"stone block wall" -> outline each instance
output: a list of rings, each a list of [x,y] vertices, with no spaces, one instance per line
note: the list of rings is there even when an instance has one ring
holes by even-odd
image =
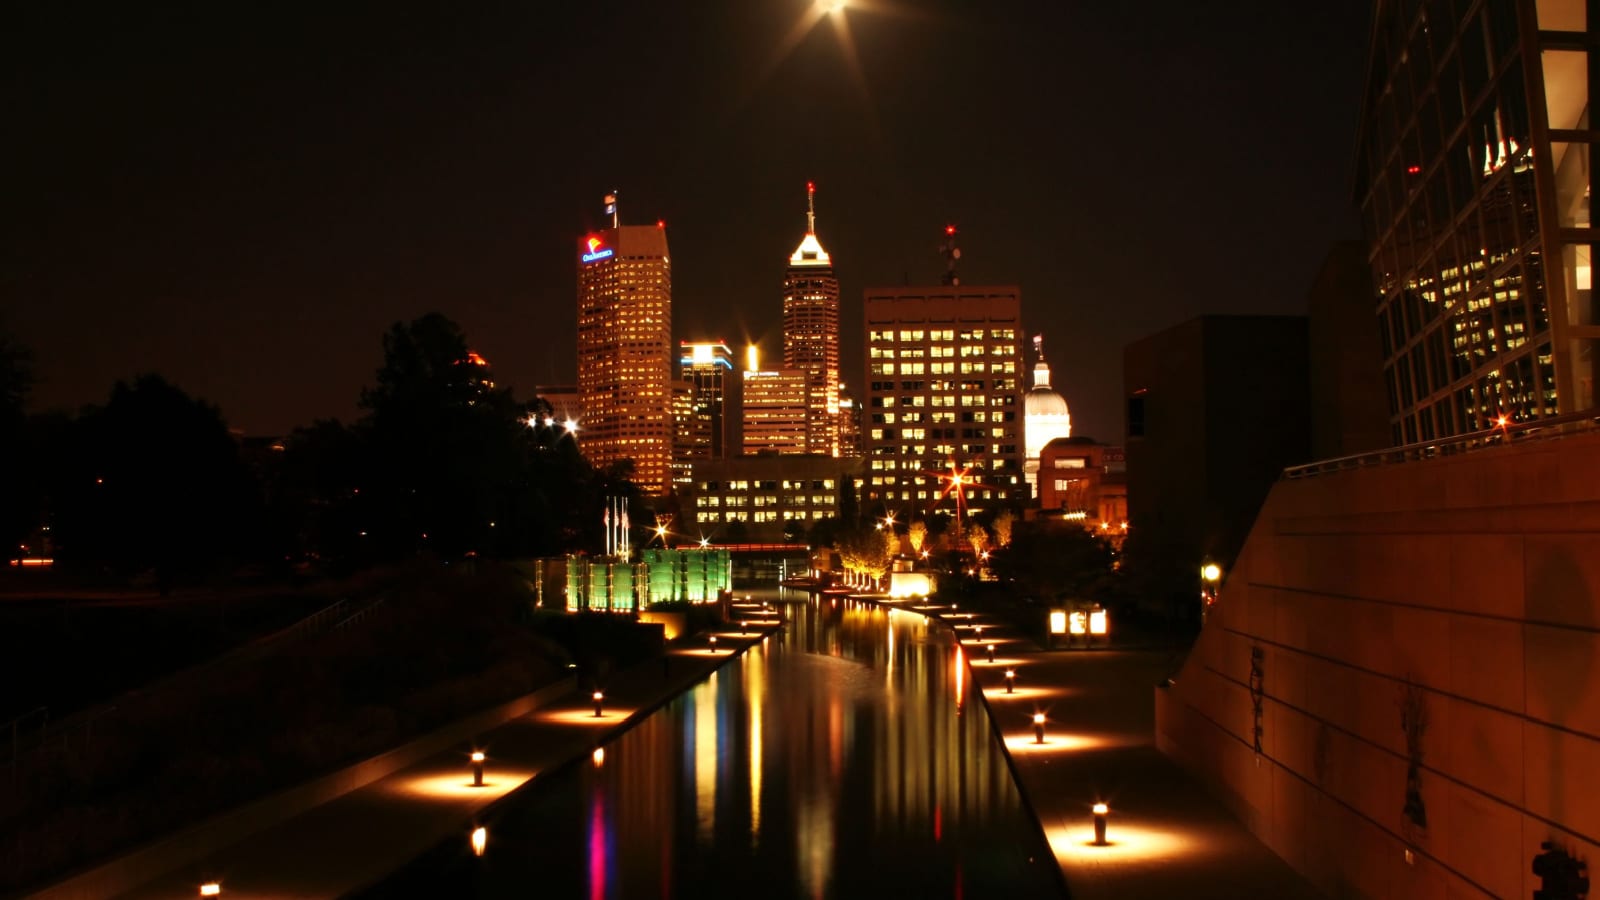
[[[1274,488],[1186,664],[1170,686],[1157,689],[1157,739],[1164,750],[1209,781],[1260,839],[1333,897],[1410,898],[1528,897],[1541,885],[1530,869],[1542,841],[1552,840],[1580,859],[1600,860],[1600,435],[1579,435],[1494,448],[1464,455],[1278,482]]]

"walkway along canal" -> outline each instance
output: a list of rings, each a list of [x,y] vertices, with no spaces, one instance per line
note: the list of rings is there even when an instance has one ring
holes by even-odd
[[[1064,891],[1058,867],[1019,791],[954,640],[943,626],[920,615],[848,600],[772,589],[765,596],[787,604],[788,622],[777,632],[586,759],[545,775],[487,811],[480,821],[488,835],[482,858],[475,856],[465,836],[436,848],[365,893],[367,897],[433,896],[630,898],[635,897],[1061,897]]]

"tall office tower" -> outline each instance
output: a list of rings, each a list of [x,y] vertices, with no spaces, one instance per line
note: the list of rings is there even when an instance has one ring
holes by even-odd
[[[692,464],[697,458],[709,458],[709,434],[696,410],[696,395],[694,385],[686,379],[674,379],[669,384],[671,403],[673,441],[673,453],[669,467],[671,481],[676,489],[681,490],[692,484]],[[703,449],[707,455],[700,457],[694,455]]]
[[[581,403],[585,416],[578,431],[579,446],[597,468],[627,459],[634,462],[634,482],[648,495],[660,495],[668,486],[673,443],[670,385],[672,374],[670,257],[664,228],[657,226],[621,226],[613,219],[613,226],[584,236],[578,246],[578,360]]]
[[[1379,0],[1377,7],[1353,184],[1367,233],[1390,409],[1391,440],[1400,445],[1492,428],[1501,420],[1529,420],[1592,408],[1600,328],[1592,287],[1591,250],[1598,238],[1590,219],[1592,128],[1589,117],[1591,43],[1600,32],[1579,0],[1504,0],[1475,4],[1419,4]]]
[[[869,370],[864,412],[866,466],[863,501],[882,501],[890,510],[955,511],[958,500],[965,508],[980,509],[1014,505],[1025,498],[1020,292],[1017,287],[945,287],[868,289],[865,294],[865,324]]]
[[[807,372],[798,369],[760,370],[757,348],[752,345],[748,350],[747,368],[742,377],[743,449],[745,454],[771,453],[784,454],[803,454],[807,453],[808,395],[809,376]]]
[[[839,287],[829,257],[815,235],[814,184],[808,183],[807,232],[790,258],[784,281],[783,320],[783,368],[805,371],[807,378],[807,411],[806,452],[840,456],[839,430]]]
[[[862,457],[861,436],[860,406],[846,384],[840,381],[840,457],[857,458]]]
[[[692,437],[688,444],[679,448],[680,456],[693,460],[720,459],[727,457],[730,444],[727,402],[728,385],[734,370],[733,354],[724,341],[680,343],[678,376],[692,385],[694,395]]]

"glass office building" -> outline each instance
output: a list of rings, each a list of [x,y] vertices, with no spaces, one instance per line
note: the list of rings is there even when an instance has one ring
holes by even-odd
[[[1589,130],[1589,2],[1580,0],[1377,0],[1353,185],[1371,250],[1394,444],[1425,441],[1494,427],[1500,419],[1526,421],[1593,407],[1596,321],[1591,284],[1590,252],[1596,240],[1589,217],[1591,147],[1599,132]]]

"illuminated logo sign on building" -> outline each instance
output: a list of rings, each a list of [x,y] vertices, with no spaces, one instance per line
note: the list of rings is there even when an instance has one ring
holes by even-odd
[[[602,247],[602,241],[597,237],[592,236],[587,239],[588,252],[584,253],[581,258],[584,263],[589,263],[613,256],[614,250],[608,247]]]

